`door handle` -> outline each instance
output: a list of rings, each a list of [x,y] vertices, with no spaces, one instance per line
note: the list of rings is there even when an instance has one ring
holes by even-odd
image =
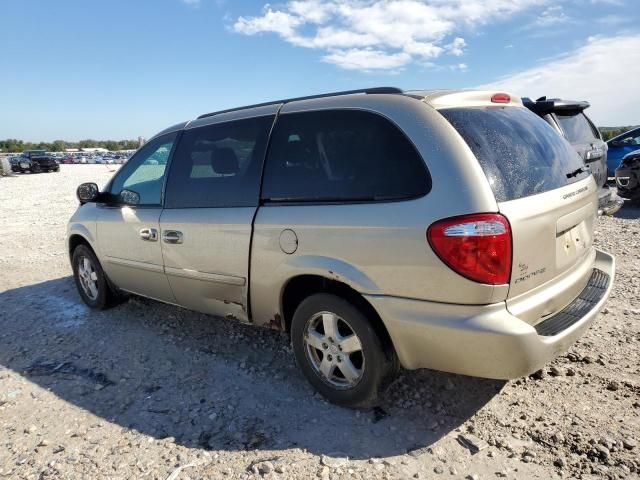
[[[154,242],[158,240],[158,233],[157,229],[151,228],[145,228],[140,230],[139,234],[141,239],[147,241],[152,241]]]
[[[163,240],[165,243],[174,244],[182,244],[183,242],[183,233],[179,231],[173,230],[167,230],[163,232]]]

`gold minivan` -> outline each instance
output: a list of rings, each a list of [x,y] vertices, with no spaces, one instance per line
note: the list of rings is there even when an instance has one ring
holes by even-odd
[[[400,365],[407,369],[429,368],[475,376],[505,379],[528,375],[566,350],[593,321],[612,290],[614,258],[592,246],[598,199],[595,180],[571,146],[512,94],[488,91],[406,91],[384,87],[285,100],[208,114],[164,130],[148,142],[119,170],[101,192],[93,182],[78,187],[80,205],[68,225],[68,246],[78,291],[87,306],[105,309],[128,292],[213,315],[288,332],[301,370],[313,386],[333,403],[355,407],[371,406]]]

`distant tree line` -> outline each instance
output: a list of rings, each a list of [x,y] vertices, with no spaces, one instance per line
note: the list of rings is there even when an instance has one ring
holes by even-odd
[[[45,150],[53,152],[61,152],[67,149],[92,148],[104,148],[111,151],[120,150],[130,150],[138,148],[138,140],[104,140],[100,141],[89,139],[76,142],[71,142],[60,140],[56,140],[52,142],[41,142],[37,143],[31,142],[25,142],[21,140],[13,139],[7,139],[5,140],[0,140],[0,152],[9,152],[13,153],[21,152],[25,150]]]
[[[89,139],[83,140],[76,142],[71,142],[60,140],[56,140],[52,142],[41,142],[37,143],[24,141],[15,139],[7,139],[5,140],[0,140],[0,152],[8,152],[13,153],[21,152],[25,150],[45,150],[53,152],[61,152],[67,149],[92,148],[104,148],[111,151],[122,150],[130,150],[138,148],[138,140],[104,140],[100,141]],[[621,127],[598,127],[605,141],[629,130],[637,127],[634,126],[625,126]]]
[[[625,126],[623,127],[598,127],[599,130],[604,140],[606,141],[618,135],[630,130],[636,128],[636,126]]]

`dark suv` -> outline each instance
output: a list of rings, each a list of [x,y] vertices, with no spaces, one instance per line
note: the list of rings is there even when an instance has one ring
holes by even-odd
[[[59,171],[59,165],[53,157],[47,154],[47,152],[43,150],[27,150],[22,153],[17,164],[17,171],[24,173],[28,171],[32,173],[48,172],[53,171]]]
[[[572,146],[583,159],[586,165],[592,173],[600,190],[599,193],[598,210],[600,214],[612,215],[618,211],[623,204],[623,200],[616,194],[615,189],[610,189],[607,183],[608,178],[607,171],[607,145],[603,140],[597,128],[584,112],[591,105],[585,101],[576,101],[542,97],[535,101],[525,97],[521,99],[524,105],[542,118],[567,139]]]

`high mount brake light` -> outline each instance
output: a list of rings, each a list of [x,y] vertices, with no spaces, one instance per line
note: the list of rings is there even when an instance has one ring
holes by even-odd
[[[494,103],[509,103],[511,99],[510,100],[510,95],[509,95],[505,93],[495,93],[491,98],[491,102]]]
[[[427,239],[433,250],[444,263],[457,273],[476,282],[494,285],[509,283],[512,260],[512,242],[510,226],[506,218],[500,214],[489,213],[487,214],[474,214],[440,220],[431,225],[427,231]]]

